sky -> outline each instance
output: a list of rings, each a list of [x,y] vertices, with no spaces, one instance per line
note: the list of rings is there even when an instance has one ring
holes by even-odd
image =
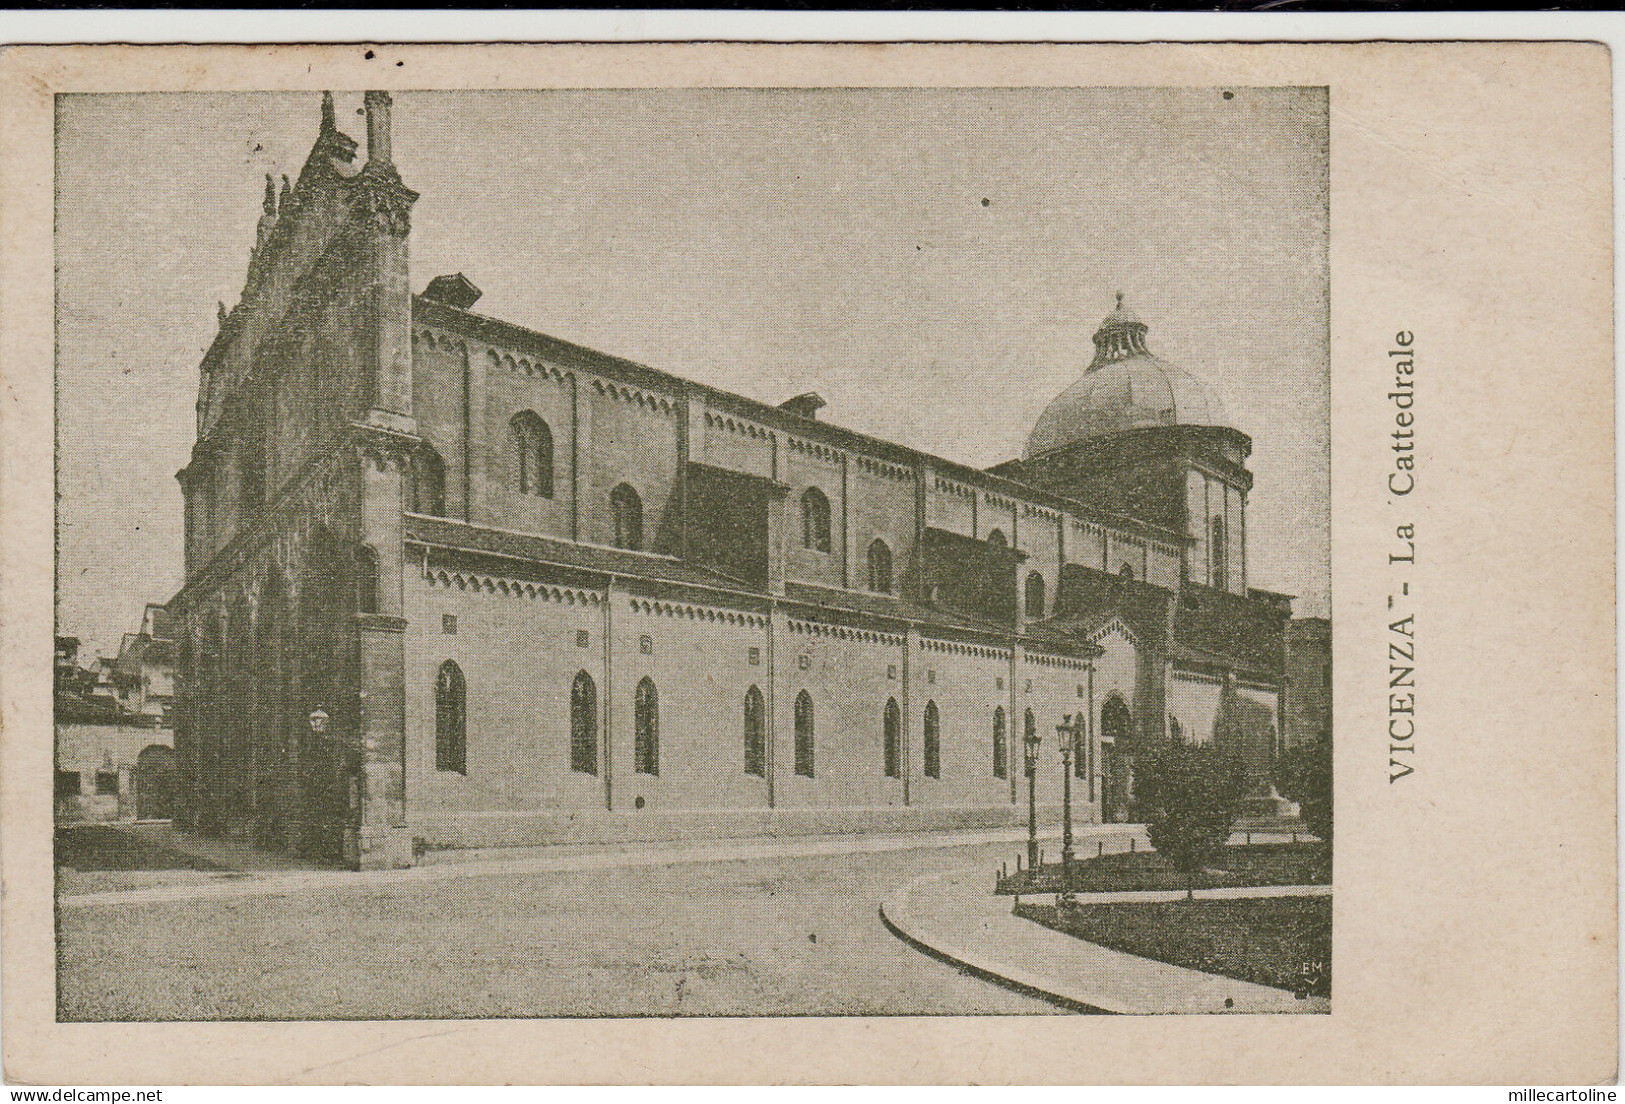
[[[764,89],[394,93],[393,156],[406,183],[419,192],[409,244],[414,291],[440,273],[463,272],[486,293],[474,310],[770,403],[813,389],[828,401],[820,419],[981,468],[1019,455],[1035,418],[1090,362],[1093,332],[1119,292],[1148,325],[1151,350],[1205,380],[1253,445],[1248,527],[1249,584],[1295,595],[1297,615],[1329,615],[1328,103],[1323,89],[1083,89]],[[232,306],[240,295],[267,171],[296,178],[317,132],[318,93],[66,95],[58,98],[57,195],[58,629],[107,654],[182,582],[182,502],[175,476],[194,441],[197,366],[216,331],[216,301]],[[360,93],[337,93],[339,126],[365,146]]]

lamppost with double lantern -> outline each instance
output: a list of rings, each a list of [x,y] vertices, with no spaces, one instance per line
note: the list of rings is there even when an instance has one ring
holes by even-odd
[[[1075,722],[1073,715],[1069,714],[1056,727],[1063,767],[1063,813],[1062,888],[1057,895],[1057,906],[1071,906],[1075,901],[1070,878],[1073,860],[1073,841],[1071,795],[1071,784],[1076,740],[1084,723],[1084,716],[1079,714]]]
[[[1035,725],[1028,728],[1023,737],[1026,773],[1029,791],[1029,820],[1028,867],[1036,879],[1039,858],[1036,830],[1036,773],[1037,759],[1041,738]]]

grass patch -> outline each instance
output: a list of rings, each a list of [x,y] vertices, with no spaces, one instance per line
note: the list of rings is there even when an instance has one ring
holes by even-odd
[[[1225,846],[1206,870],[1196,878],[1196,887],[1309,885],[1330,884],[1330,864],[1325,845],[1318,842]],[[1186,889],[1186,880],[1154,849],[1075,859],[1071,888],[1077,892],[1112,892]],[[1060,863],[1045,863],[1036,873],[1025,871],[1001,880],[997,891],[1004,894],[1057,892],[1064,888]]]
[[[1015,910],[1017,915],[1093,943],[1138,956],[1294,992],[1325,997],[1331,996],[1331,897],[1320,896],[1083,905],[1061,918],[1054,907],[1024,904]]]

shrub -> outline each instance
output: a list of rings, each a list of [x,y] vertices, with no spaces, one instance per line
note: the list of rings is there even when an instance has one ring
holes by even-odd
[[[1211,744],[1194,744],[1173,740],[1135,761],[1135,794],[1147,812],[1147,828],[1152,847],[1186,878],[1187,897],[1193,896],[1195,876],[1227,842],[1244,793],[1244,773],[1240,759]]]
[[[1294,746],[1285,752],[1276,763],[1275,781],[1278,791],[1289,800],[1299,803],[1301,818],[1308,829],[1327,844],[1331,844],[1333,828],[1332,748],[1329,741],[1322,738]]]

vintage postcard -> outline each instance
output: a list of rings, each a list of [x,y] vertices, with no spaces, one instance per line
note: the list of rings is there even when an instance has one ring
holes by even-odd
[[[535,46],[16,49],[0,58],[13,126],[3,146],[5,1066],[21,1082],[1600,1082],[1617,1072],[1611,111],[1608,49],[1584,42],[1351,45]]]

